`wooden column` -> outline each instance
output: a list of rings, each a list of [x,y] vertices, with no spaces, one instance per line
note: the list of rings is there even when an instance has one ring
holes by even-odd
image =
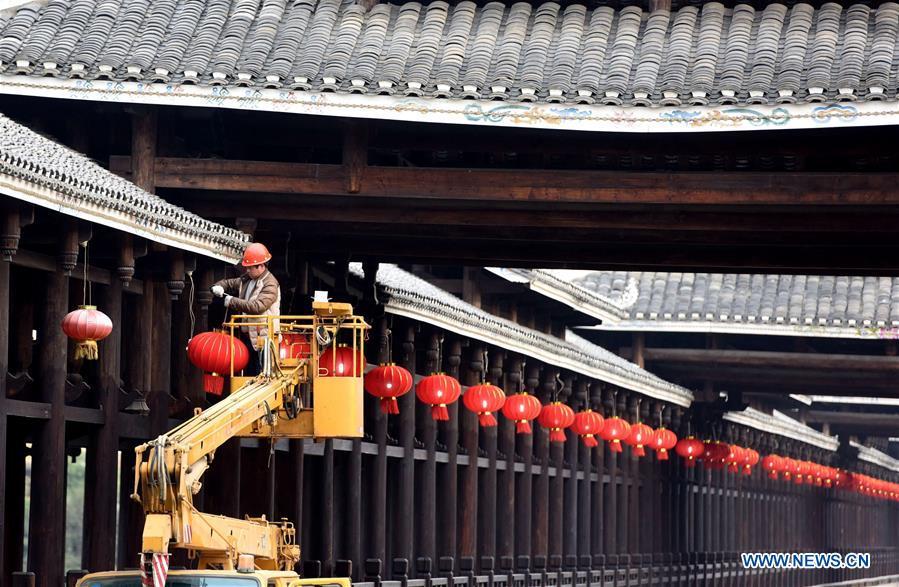
[[[569,465],[572,475],[565,500],[575,505],[566,511],[566,537],[565,554],[569,557],[577,557],[578,568],[588,569],[590,565],[581,565],[581,557],[590,556],[590,503],[591,449],[585,445],[577,434],[570,433],[568,441]],[[576,413],[589,406],[589,381],[581,377],[574,384],[574,398],[571,404]],[[583,479],[578,481],[579,469],[583,469]]]
[[[533,492],[533,465],[535,436],[538,426],[535,421],[532,425],[532,434],[522,435],[517,435],[517,451],[523,462],[524,472],[517,480],[515,504],[516,511],[515,522],[515,549],[517,557],[527,557],[528,565],[531,557],[534,553],[532,534],[533,526],[532,522],[533,510],[532,498]],[[527,393],[536,396],[540,373],[539,366],[535,364],[527,364],[525,382]]]
[[[478,552],[481,557],[496,557],[497,532],[497,462],[498,428],[494,427],[480,428],[483,448],[487,455],[488,466],[481,474],[478,502]],[[488,358],[487,381],[493,385],[502,386],[504,351],[494,348],[489,351]],[[486,570],[482,567],[482,573]]]
[[[534,442],[535,462],[541,466],[540,474],[535,481],[535,485],[533,489],[533,502],[532,551],[534,557],[539,556],[546,557],[550,555],[549,546],[550,485],[549,470],[551,465],[549,432],[542,426],[534,425]],[[542,380],[538,397],[543,405],[550,403],[556,388],[556,370],[549,366],[544,366],[542,373]]]
[[[633,453],[629,448],[624,448],[623,452],[619,454],[619,474],[620,478],[618,503],[620,510],[617,528],[618,554],[626,554],[633,552],[629,541],[630,531],[630,526],[632,522],[631,485],[632,480],[631,476]],[[616,399],[617,414],[630,422],[634,422],[633,416],[627,409],[628,396],[624,393],[618,392]]]
[[[477,415],[465,409],[460,409],[458,413],[461,432],[461,443],[467,453],[468,465],[462,469],[459,482],[460,490],[458,520],[459,518],[459,556],[476,558],[478,552],[477,533],[478,509],[478,460],[479,452]],[[473,344],[470,348],[470,354],[461,375],[463,386],[471,386],[479,383],[484,366],[483,361],[483,347],[479,344]]]
[[[7,438],[9,427],[5,404],[6,400],[6,381],[9,368],[9,346],[10,324],[9,316],[10,304],[10,260],[0,260],[0,583],[4,582],[6,542],[5,544],[6,526],[5,514],[6,498]],[[18,220],[16,216],[15,225],[18,229]]]
[[[155,193],[156,174],[155,170],[157,139],[157,110],[152,107],[137,107],[132,114],[132,140],[131,145],[132,153],[131,162],[132,182],[139,187],[151,193]]]
[[[120,372],[120,361],[122,330],[122,282],[115,277],[103,291],[99,307],[112,321],[113,329],[110,335],[99,344],[100,378],[104,424],[91,435],[87,456],[85,483],[83,568],[93,571],[109,570],[115,568],[116,509],[117,497],[119,432],[118,427],[119,401],[121,383]],[[126,459],[132,455],[123,455]]]
[[[604,552],[608,555],[618,553],[618,525],[619,521],[618,494],[618,486],[620,481],[618,471],[618,453],[611,451],[607,441],[601,444],[605,453],[606,470],[609,477],[609,482],[606,488],[604,498]],[[615,395],[612,390],[606,389],[603,394],[603,403],[607,417],[612,417],[616,412]]]
[[[457,402],[448,407],[449,419],[444,425],[442,440],[447,452],[447,463],[438,473],[438,483],[444,496],[438,515],[440,530],[437,537],[438,541],[439,557],[454,557],[454,568],[458,568],[458,537],[457,533],[458,523],[457,507],[458,503],[458,472],[459,424],[459,407]],[[460,379],[462,347],[460,338],[452,338],[446,348],[446,369],[447,375]]]
[[[417,494],[418,502],[415,510],[417,514],[417,545],[419,555],[435,561],[437,554],[436,536],[437,532],[437,518],[436,514],[437,504],[437,481],[436,442],[437,424],[430,415],[430,407],[422,402],[416,402],[416,423],[419,436],[422,440],[428,457],[420,466],[419,487]],[[432,332],[427,339],[426,359],[423,372],[429,374],[440,372],[442,369],[441,362],[442,333]]]
[[[595,558],[604,553],[604,538],[605,516],[604,504],[605,484],[605,442],[598,439],[600,444],[591,450],[592,470],[597,479],[590,484],[591,500],[590,498],[591,513],[589,517],[591,553]],[[602,406],[602,385],[598,382],[590,383],[589,394],[591,407],[597,412],[604,413]]]
[[[38,389],[39,400],[50,404],[50,419],[35,425],[32,460],[28,566],[36,575],[36,587],[57,587],[64,579],[65,498],[66,490],[65,387],[68,341],[59,326],[68,309],[69,279],[61,270],[46,274],[46,293],[40,335],[41,342],[39,351],[40,377]]]
[[[4,511],[5,528],[2,537],[5,543],[2,552],[5,566],[0,568],[0,580],[4,585],[9,583],[13,572],[23,571],[23,538],[25,530],[24,502],[25,498],[25,435],[23,422],[7,419],[7,428],[2,432],[7,438],[6,453],[6,465],[5,504],[0,504]]]
[[[387,507],[387,415],[377,408],[373,425],[374,442],[378,445],[378,450],[374,458],[372,477],[372,505],[369,509],[368,539],[369,547],[365,556],[385,562],[386,557]],[[390,359],[390,331],[388,320],[382,317],[378,323],[377,332],[378,354],[377,359],[379,363],[387,363]],[[414,395],[414,391],[410,391],[408,395]]]
[[[321,535],[322,547],[322,576],[333,576],[335,558],[335,538],[334,525],[336,521],[335,512],[335,465],[334,440],[329,438],[324,441],[324,450],[322,458],[322,477],[321,481],[322,501],[321,505],[322,521]]]
[[[516,475],[515,470],[516,458],[516,433],[515,422],[502,416],[498,416],[499,434],[498,449],[505,457],[505,470],[500,473],[498,483],[497,508],[496,515],[501,522],[497,527],[497,554],[502,562],[503,558],[514,559],[515,553],[515,537],[517,530],[515,513],[516,509],[515,488]],[[521,357],[506,357],[504,366],[505,372],[503,387],[507,397],[516,394],[523,388],[522,373],[522,362]]]
[[[580,438],[569,429],[566,433],[566,441],[563,446],[563,460],[557,472],[562,484],[562,508],[559,514],[562,521],[561,536],[561,553],[563,561],[568,567],[571,558],[577,556],[578,522],[578,458]],[[581,407],[582,398],[574,397],[574,381],[571,375],[564,377],[565,385],[562,392],[565,401],[576,411]],[[570,477],[566,480],[563,475],[564,471],[570,473]],[[579,388],[583,388],[583,384],[579,384]]]
[[[398,493],[397,498],[399,504],[412,504],[414,499],[415,398],[415,394],[409,393],[399,399],[400,408],[399,421],[399,439],[403,452],[399,467]],[[404,508],[395,509],[394,528],[395,528],[393,557],[408,559],[412,565],[414,534],[413,516]],[[399,364],[415,374],[415,352],[416,336],[415,327],[410,325],[404,328],[400,333],[402,344],[402,354]]]

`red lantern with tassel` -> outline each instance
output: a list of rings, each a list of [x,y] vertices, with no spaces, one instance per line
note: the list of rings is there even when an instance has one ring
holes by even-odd
[[[645,451],[644,446],[652,443],[654,439],[653,434],[653,429],[647,425],[639,422],[631,426],[629,434],[625,442],[634,448],[634,453],[637,457],[641,457],[645,455]]]
[[[249,359],[249,351],[243,342],[222,331],[212,331],[199,334],[189,340],[187,350],[189,359],[191,363],[204,371],[204,390],[215,395],[222,395],[224,387],[224,379],[221,374],[231,374],[233,354],[233,367],[235,374],[247,366]]]
[[[94,306],[88,305],[82,305],[66,315],[61,324],[62,329],[67,336],[76,341],[74,359],[97,360],[98,356],[97,342],[105,338],[111,333],[113,326],[110,318]]]
[[[621,442],[627,439],[630,433],[630,424],[618,416],[612,418],[606,419],[600,435],[602,439],[610,443],[609,448],[611,452],[622,452]]]
[[[728,472],[735,473],[739,473],[745,459],[746,452],[744,448],[736,445],[730,445],[730,449],[726,461]]]
[[[707,469],[720,470],[724,468],[728,457],[731,451],[730,445],[716,441],[707,440],[704,443],[705,452],[704,450],[703,461],[704,465]]]
[[[506,397],[502,389],[494,385],[483,383],[468,388],[463,395],[463,402],[467,409],[477,414],[480,426],[485,427],[495,427],[497,423],[494,413],[502,409],[506,401]]]
[[[767,472],[769,479],[778,479],[778,474],[784,470],[784,459],[780,456],[775,454],[771,454],[765,456],[762,460],[762,468]]]
[[[386,414],[399,414],[399,409],[397,398],[402,396],[411,390],[413,383],[413,376],[407,369],[390,363],[380,365],[367,373],[364,379],[365,390],[372,395],[379,398],[381,411]]]
[[[604,424],[604,418],[598,413],[588,409],[577,413],[572,427],[572,431],[579,435],[583,441],[584,445],[588,447],[594,447],[598,445],[595,436],[599,434],[603,428]]]
[[[654,433],[652,445],[650,445],[656,452],[658,460],[669,460],[668,452],[675,447],[678,441],[677,437],[674,432],[664,427],[659,427]]]
[[[420,380],[416,387],[416,395],[421,401],[430,405],[432,409],[431,413],[433,420],[449,420],[447,405],[456,402],[461,394],[461,385],[455,378],[441,373],[430,375]]]
[[[530,422],[538,417],[542,409],[540,401],[534,396],[527,393],[518,393],[507,398],[502,409],[503,415],[508,419],[516,422],[516,432],[519,434],[529,434],[532,432]]]
[[[697,459],[703,456],[705,448],[704,443],[698,439],[692,436],[688,437],[677,442],[675,447],[675,451],[681,458],[685,459],[685,466],[689,468],[693,468]]]
[[[749,448],[744,448],[744,456],[742,466],[742,471],[743,475],[751,475],[752,471],[752,467],[756,465],[759,461],[760,457],[759,453],[753,449]]]
[[[541,413],[538,420],[541,426],[550,429],[550,441],[555,442],[565,442],[566,439],[564,430],[572,425],[575,420],[575,415],[572,409],[568,406],[560,402],[556,401],[542,408]]]
[[[354,361],[354,354],[352,348],[341,343],[338,347],[330,346],[321,354],[318,364],[319,372],[319,376],[326,377],[361,377],[366,363],[361,351],[357,352]]]
[[[782,470],[784,477],[784,479],[788,481],[792,480],[794,475],[798,474],[799,463],[795,460],[784,456]]]

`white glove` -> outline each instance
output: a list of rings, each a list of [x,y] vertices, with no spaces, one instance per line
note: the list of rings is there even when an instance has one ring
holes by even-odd
[[[224,289],[222,286],[218,285],[213,285],[211,288],[212,293],[216,296],[221,298],[224,294]]]
[[[229,295],[225,295],[224,298],[224,306],[229,308],[231,300],[233,296]]]

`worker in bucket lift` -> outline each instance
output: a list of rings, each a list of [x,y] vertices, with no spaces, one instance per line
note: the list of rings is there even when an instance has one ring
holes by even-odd
[[[281,296],[279,283],[273,274],[268,270],[267,264],[272,258],[267,248],[262,243],[251,243],[245,250],[241,263],[246,269],[245,274],[237,278],[219,280],[210,289],[215,296],[224,298],[224,304],[231,315],[279,315]],[[262,355],[261,351],[266,339],[267,329],[263,326],[243,326],[241,330],[241,337],[248,342],[251,356],[245,374],[250,375],[258,374],[261,367]]]

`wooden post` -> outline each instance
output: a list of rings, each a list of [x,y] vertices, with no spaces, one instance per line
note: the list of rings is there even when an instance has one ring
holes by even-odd
[[[461,408],[458,413],[461,431],[462,444],[467,453],[469,461],[467,466],[462,469],[460,483],[461,492],[459,504],[459,556],[475,558],[478,552],[477,534],[478,506],[478,460],[479,452],[477,415],[467,410]],[[472,344],[468,361],[462,373],[462,384],[468,386],[479,384],[483,367],[483,347],[479,344]]]
[[[321,482],[322,492],[322,526],[321,530],[322,550],[322,576],[333,576],[335,557],[335,540],[334,525],[336,521],[335,516],[335,465],[334,440],[329,438],[325,440],[322,461],[322,478]]]
[[[625,448],[623,452],[619,454],[619,471],[620,481],[618,498],[620,510],[617,528],[618,554],[627,554],[631,552],[629,538],[632,519],[631,490],[631,471],[633,455],[631,450]],[[622,392],[618,392],[616,399],[617,413],[626,420],[634,422],[632,414],[627,409],[629,396]]]
[[[122,282],[118,279],[113,279],[103,292],[100,307],[112,321],[113,329],[110,335],[100,343],[100,378],[104,424],[92,434],[87,454],[84,518],[84,544],[82,557],[84,568],[94,572],[115,569],[116,510],[119,436],[118,423],[120,387],[120,363],[122,328]]]
[[[0,583],[4,582],[5,577],[6,525],[5,517],[7,472],[7,438],[9,429],[6,408],[6,381],[9,368],[10,302],[10,255],[8,259],[0,260]],[[18,217],[16,213],[14,225],[18,230]],[[9,230],[4,230],[4,244]],[[4,253],[9,249],[4,246]],[[16,237],[16,246],[19,241]]]
[[[387,502],[387,415],[377,409],[375,413],[375,419],[373,423],[374,440],[378,447],[377,453],[374,457],[374,465],[372,475],[372,505],[370,513],[367,557],[380,560],[382,564],[386,562]],[[378,342],[378,354],[377,359],[379,363],[387,363],[390,359],[390,327],[387,319],[382,317],[379,321],[377,330]],[[414,395],[414,391],[410,391],[408,395]]]
[[[150,107],[139,107],[132,113],[132,138],[131,147],[132,153],[131,162],[132,182],[139,187],[150,193],[155,193],[156,174],[155,170],[157,141],[157,109]]]
[[[403,454],[399,465],[398,504],[413,504],[414,496],[415,401],[413,392],[399,398],[400,409],[399,420],[399,439]],[[411,562],[413,557],[413,517],[403,508],[397,508],[395,512],[394,525],[395,530],[393,558],[403,558]],[[412,373],[416,371],[415,367],[416,335],[415,326],[410,325],[401,331],[402,353],[401,359],[398,363]]]
[[[581,442],[580,438],[569,429],[565,431],[566,441],[561,447],[563,456],[556,471],[561,489],[562,506],[556,515],[562,523],[559,534],[559,552],[563,561],[572,556],[577,556],[578,506],[577,480],[578,468],[578,446]],[[577,411],[582,403],[582,398],[571,398],[574,393],[572,375],[566,375],[564,379],[565,384],[560,397]],[[567,480],[564,475],[567,470],[572,475]]]
[[[532,425],[532,433],[525,435],[517,435],[517,450],[521,457],[524,467],[524,473],[518,478],[515,501],[516,514],[515,519],[515,549],[517,557],[526,557],[530,567],[530,557],[535,554],[532,532],[533,528],[532,519],[534,510],[532,500],[533,488],[534,441],[538,426],[535,421]],[[539,384],[540,368],[538,364],[527,364],[526,369],[525,387],[528,394],[537,395],[537,388]]]
[[[68,310],[69,278],[61,270],[46,274],[46,295],[40,334],[41,340],[39,355],[40,367],[39,398],[50,405],[50,419],[35,425],[31,481],[31,503],[29,529],[29,569],[36,572],[36,586],[41,587],[54,587],[64,581],[65,496],[66,492],[65,386],[68,342],[59,325]]]
[[[496,514],[501,523],[497,526],[497,554],[500,559],[510,559],[514,561],[515,551],[515,536],[518,529],[516,525],[515,473],[516,453],[515,447],[516,441],[515,422],[504,417],[498,417],[499,425],[499,450],[505,457],[505,470],[500,474],[498,482],[498,508]],[[521,374],[522,362],[521,357],[507,358],[505,362],[505,376],[503,387],[507,397],[518,393],[523,383]]]
[[[487,455],[488,466],[481,474],[478,501],[478,553],[482,557],[496,558],[497,532],[497,457],[498,431],[497,427],[480,428],[482,439],[482,446]],[[487,382],[498,386],[502,385],[504,350],[493,348],[488,351]],[[482,574],[485,569],[481,567]]]
[[[533,490],[533,501],[532,552],[534,557],[546,557],[550,556],[549,545],[550,487],[549,470],[551,462],[551,455],[549,433],[543,426],[535,425],[533,430],[535,459],[540,466],[540,474],[535,482]],[[556,370],[549,366],[544,366],[541,373],[542,379],[538,397],[543,405],[550,403],[556,388]]]
[[[606,468],[609,478],[609,482],[604,495],[604,511],[605,515],[604,524],[604,551],[607,555],[618,553],[618,525],[619,521],[618,494],[618,487],[620,480],[618,472],[618,453],[610,451],[610,443],[605,442],[601,444],[605,453]],[[610,417],[616,415],[615,395],[611,388],[603,391],[603,403],[606,415]]]
[[[437,490],[436,438],[437,430],[436,422],[430,416],[430,407],[422,402],[416,402],[416,424],[418,435],[422,440],[428,457],[420,466],[418,497],[416,506],[417,542],[418,556],[426,557],[435,562],[437,554],[436,532],[437,520],[436,512],[437,506],[436,496]],[[442,341],[442,335],[434,330],[427,338],[426,358],[423,373],[428,374],[441,372],[440,360]]]
[[[440,557],[453,557],[453,568],[458,569],[458,519],[457,515],[458,497],[458,467],[459,429],[459,408],[457,402],[448,407],[449,415],[449,421],[445,423],[442,443],[446,446],[447,454],[447,463],[438,473],[438,482],[443,492],[444,498],[438,514],[438,519],[441,531],[437,535]],[[462,343],[460,339],[454,337],[447,346],[446,361],[446,371],[448,375],[459,379],[461,370]]]
[[[605,514],[604,505],[605,483],[605,443],[600,441],[598,446],[591,449],[592,469],[597,478],[590,486],[591,497],[590,501],[592,513],[588,518],[590,526],[590,541],[591,547],[590,552],[595,558],[604,553],[604,534]],[[589,390],[591,408],[602,413],[602,385],[597,382],[592,382]]]
[[[348,193],[358,193],[361,188],[367,163],[368,127],[366,120],[348,120],[344,126],[343,159],[344,171],[346,175],[346,184],[345,188]]]
[[[2,538],[6,542],[2,551],[5,567],[0,567],[0,582],[7,584],[11,579],[13,572],[22,570],[24,549],[22,539],[25,529],[24,505],[25,497],[25,447],[23,423],[7,419],[8,426],[2,434],[7,436],[5,503],[0,504],[4,511],[5,526]]]

